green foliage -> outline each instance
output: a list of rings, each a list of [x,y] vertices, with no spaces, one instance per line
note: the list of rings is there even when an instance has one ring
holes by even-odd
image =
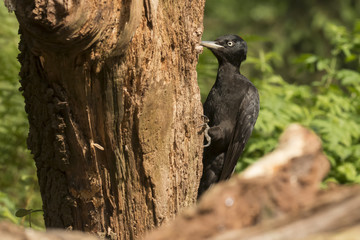
[[[42,205],[36,177],[36,170],[31,156],[26,147],[26,140],[28,129],[28,123],[24,109],[24,100],[21,94],[18,90],[20,86],[18,79],[18,74],[20,66],[17,60],[18,51],[17,46],[19,39],[17,32],[18,26],[15,16],[8,13],[5,7],[1,4],[0,9],[0,64],[1,68],[0,73],[0,168],[1,175],[0,180],[0,219],[6,219],[15,223],[22,224],[23,220],[16,218],[14,214],[17,208],[40,208]],[[32,221],[35,228],[43,227],[43,220],[40,214],[34,217]]]
[[[253,42],[254,37],[248,39],[249,55],[247,60],[243,65],[242,70],[246,76],[250,77],[259,90],[261,103],[260,114],[252,136],[241,159],[238,164],[236,170],[240,171],[248,165],[275,148],[280,134],[289,124],[296,122],[312,129],[322,138],[324,151],[333,165],[328,180],[343,183],[349,183],[360,182],[360,76],[359,72],[360,54],[360,21],[355,21],[353,29],[330,22],[324,26],[321,30],[324,35],[324,41],[315,43],[329,46],[329,54],[320,55],[313,53],[300,54],[289,60],[292,64],[288,72],[295,72],[297,77],[286,81],[281,69],[276,67],[283,65],[287,60],[281,53],[272,51],[264,51],[265,47],[257,48],[259,42]],[[199,58],[199,80],[204,100],[209,88],[203,91],[202,86],[211,79],[215,80],[217,61],[208,60],[209,51],[205,50],[205,54]],[[209,65],[205,70],[203,64]],[[307,80],[301,79],[307,75]],[[284,64],[290,66],[289,62]]]
[[[252,55],[259,54],[253,50],[260,49],[267,53],[275,53],[281,56],[281,61],[272,64],[273,70],[284,78],[288,82],[298,82],[300,78],[302,81],[311,80],[311,76],[307,71],[297,72],[292,60],[303,53],[310,53],[319,56],[328,57],[331,50],[333,41],[340,41],[348,36],[341,34],[341,29],[337,29],[337,34],[333,36],[324,31],[325,26],[328,25],[326,31],[331,29],[330,25],[340,26],[344,29],[359,28],[358,24],[354,25],[355,20],[359,17],[360,7],[360,1],[347,0],[337,1],[329,1],[323,0],[315,1],[311,0],[295,1],[261,0],[254,1],[250,0],[227,0],[226,2],[215,0],[206,0],[204,25],[205,29],[203,39],[206,40],[212,40],[219,36],[231,33],[238,34],[251,43],[249,50]],[[346,64],[354,67],[355,62]],[[254,71],[249,75],[254,76]],[[338,34],[344,38],[339,38]],[[344,43],[350,43],[348,40]],[[332,39],[328,42],[329,37]]]

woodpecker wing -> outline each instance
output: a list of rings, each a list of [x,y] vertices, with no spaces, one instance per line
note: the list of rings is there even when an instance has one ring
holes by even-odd
[[[248,140],[250,137],[257,119],[259,111],[259,97],[257,89],[251,84],[249,84],[249,88],[242,101],[239,107],[235,127],[233,131],[229,146],[225,155],[224,165],[219,180],[224,180],[230,178],[234,170],[238,160],[242,153]]]

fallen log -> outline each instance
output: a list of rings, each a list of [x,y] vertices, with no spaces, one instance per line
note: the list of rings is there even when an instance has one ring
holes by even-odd
[[[317,199],[315,203],[296,214],[290,214],[284,217],[280,217],[279,219],[265,222],[256,226],[240,230],[229,231],[223,234],[219,234],[209,239],[212,240],[236,240],[240,239],[253,240],[277,240],[316,239],[315,236],[320,237],[329,237],[333,235],[339,235],[339,231],[360,223],[360,186],[341,188],[332,190],[327,192]],[[352,233],[359,232],[360,225],[353,229]],[[355,239],[359,239],[360,235],[354,235]],[[349,232],[345,231],[348,237]],[[351,239],[349,238],[338,238],[341,239]]]
[[[179,215],[175,221],[148,235],[145,239],[149,240],[174,239],[230,239],[264,240],[271,239],[300,239],[315,233],[334,230],[357,223],[360,219],[360,214],[356,214],[360,208],[360,187],[337,188],[333,190],[321,191],[320,186],[321,181],[329,171],[330,165],[322,150],[320,139],[311,131],[299,125],[293,124],[283,134],[280,139],[279,145],[275,151],[265,156],[242,173],[226,182],[218,184],[203,195],[197,207],[186,211]]]
[[[0,239],[3,240],[98,240],[95,236],[90,234],[77,231],[69,231],[57,229],[58,230],[49,230],[46,232],[37,231],[30,229],[24,229],[23,227],[17,226],[8,222],[0,222]]]

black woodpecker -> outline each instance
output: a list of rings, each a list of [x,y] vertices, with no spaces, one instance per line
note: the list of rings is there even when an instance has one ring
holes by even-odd
[[[201,45],[210,49],[217,59],[219,64],[216,80],[203,106],[204,110],[204,114],[208,119],[207,133],[211,139],[210,144],[204,148],[203,159],[203,173],[198,191],[198,198],[213,184],[231,177],[237,162],[252,132],[258,116],[260,104],[259,103],[259,95],[255,86],[244,76],[239,71],[241,63],[246,60],[247,50],[247,44],[242,38],[236,35],[229,35],[220,37],[214,41],[202,41]]]

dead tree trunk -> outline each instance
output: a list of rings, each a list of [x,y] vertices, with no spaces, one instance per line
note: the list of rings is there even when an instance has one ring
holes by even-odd
[[[198,55],[196,48],[201,36],[204,1],[112,0],[103,1],[9,0],[8,4],[13,8],[20,24],[21,41],[20,45],[21,83],[30,125],[28,144],[35,158],[43,202],[44,215],[46,227],[67,228],[93,232],[116,239],[134,239],[146,231],[172,218],[182,208],[194,203],[201,169],[202,139],[198,126],[202,110],[195,69]]]

